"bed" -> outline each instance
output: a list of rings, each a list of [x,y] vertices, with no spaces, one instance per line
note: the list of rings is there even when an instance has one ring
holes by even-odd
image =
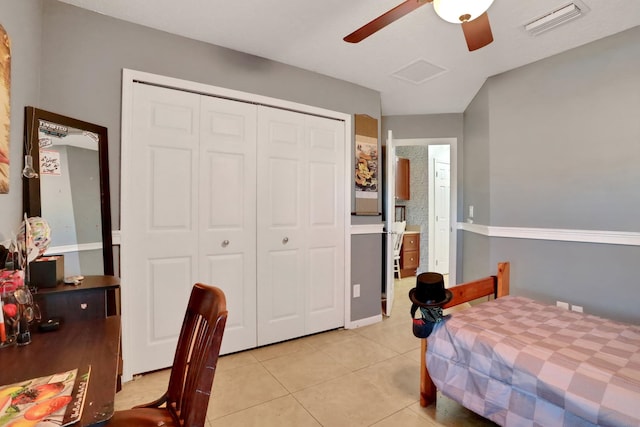
[[[601,425],[608,426],[640,426],[640,326],[625,324],[586,314],[565,310],[522,297],[509,295],[509,263],[499,263],[497,275],[452,287],[453,299],[443,307],[448,308],[486,296],[490,300],[452,314],[435,327],[428,339],[422,340],[421,394],[420,402],[423,407],[436,401],[436,389],[471,410],[501,425],[512,426],[577,426]]]

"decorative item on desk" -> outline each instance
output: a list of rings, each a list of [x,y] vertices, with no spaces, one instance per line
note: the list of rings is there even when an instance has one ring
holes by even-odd
[[[50,227],[46,220],[40,217],[33,217],[27,218],[26,212],[16,240],[19,251],[19,261],[20,266],[26,273],[26,281],[28,286],[32,286],[31,271],[28,265],[37,258],[45,253],[51,242],[51,232]]]
[[[8,292],[2,291],[0,298],[0,348],[11,346],[15,344],[18,331],[20,317],[19,316],[18,304],[12,292],[6,291]]]
[[[21,345],[25,345],[31,343],[31,337],[29,326],[34,320],[40,320],[41,316],[39,307],[34,301],[31,291],[24,284],[24,270],[2,270],[0,273],[0,291],[2,310],[2,322],[4,325],[4,336],[2,333],[2,326],[0,326],[0,339],[4,340],[0,347],[14,344]]]
[[[18,245],[25,245],[20,248],[28,254],[28,262],[33,261],[36,257],[41,256],[46,252],[51,242],[51,230],[47,221],[40,217],[31,217],[27,218],[26,213],[17,238]]]
[[[0,286],[4,288],[10,289],[12,291],[19,287],[24,286],[24,270],[0,270]]]
[[[25,345],[31,343],[31,336],[29,328],[30,323],[34,320],[40,320],[41,317],[38,305],[34,303],[32,294],[26,286],[22,286],[15,289],[14,294],[15,298],[18,303],[19,317],[19,325],[17,333],[16,342],[18,346]]]
[[[48,256],[39,257],[29,264],[30,284],[36,288],[52,288],[66,281],[64,278],[64,255],[52,255]]]
[[[84,276],[80,275],[76,275],[72,276],[64,277],[64,281],[65,285],[71,285],[78,286],[82,284],[82,280],[84,279]]]
[[[24,273],[22,270],[12,271],[3,269],[0,273],[0,348],[11,346],[16,344],[16,338],[19,332],[19,325],[21,314],[20,305],[15,295],[16,289],[23,288],[24,282]]]

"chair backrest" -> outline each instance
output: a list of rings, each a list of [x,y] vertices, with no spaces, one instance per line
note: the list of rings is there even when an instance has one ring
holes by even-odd
[[[226,301],[225,295],[219,288],[198,283],[193,286],[179,337],[169,382],[167,394],[167,407],[176,424],[182,426],[203,426],[206,422],[206,415],[222,339],[227,318]]]
[[[394,255],[399,255],[401,249],[403,238],[404,233],[406,228],[406,221],[396,221],[393,225],[394,251]]]

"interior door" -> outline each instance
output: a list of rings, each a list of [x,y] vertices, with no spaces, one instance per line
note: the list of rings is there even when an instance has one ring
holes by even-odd
[[[306,234],[307,266],[305,270],[306,298],[306,329],[304,333],[309,334],[344,326],[344,281],[347,258],[345,255],[344,232],[345,193],[348,189],[342,184],[345,180],[345,134],[343,121],[307,115],[305,119],[305,136],[307,151],[303,169],[308,176],[307,187],[303,190],[309,197],[308,215],[306,221]]]
[[[385,232],[386,258],[385,260],[386,268],[385,288],[384,293],[386,298],[385,311],[385,316],[390,316],[394,300],[394,270],[393,265],[394,261],[393,250],[393,237],[394,229],[393,224],[395,220],[395,161],[396,157],[392,131],[389,129],[386,144],[386,158],[385,162],[386,170],[385,184],[386,192],[386,198],[385,207],[386,215],[385,224],[386,234]]]
[[[260,106],[258,118],[258,152],[257,175],[258,182],[257,205],[258,210],[257,233],[257,260],[258,286],[257,291],[258,345],[263,345],[303,335],[305,330],[305,313],[304,274],[307,258],[304,248],[305,230],[304,223],[309,214],[307,201],[309,196],[304,190],[308,188],[309,175],[303,168],[303,160],[306,155],[304,136],[304,116],[288,111]]]
[[[344,326],[344,273],[345,269],[344,224],[345,177],[344,152],[344,122],[261,106],[258,115],[258,272],[258,344],[262,345],[334,328]]]
[[[257,105],[207,96],[201,96],[201,103],[199,169],[199,271],[198,280],[220,287],[225,292],[229,314],[221,350],[223,354],[255,347],[257,343],[256,306],[256,131]]]
[[[450,228],[450,164],[438,160],[434,160],[435,173],[434,188],[435,192],[434,196],[435,202],[435,227],[436,231],[435,236],[435,271],[444,274],[449,274],[449,250]]]
[[[142,84],[134,84],[131,138],[132,143],[123,148],[122,165],[122,210],[128,213],[121,218],[121,262],[123,303],[128,305],[124,311],[130,315],[126,328],[127,338],[124,348],[127,372],[133,374],[171,366],[180,329],[191,287],[198,272],[197,246],[192,243],[198,241],[198,215],[197,211],[200,101],[199,95]]]

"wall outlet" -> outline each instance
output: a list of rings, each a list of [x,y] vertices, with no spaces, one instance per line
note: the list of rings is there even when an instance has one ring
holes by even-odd
[[[475,206],[471,205],[469,207],[469,218],[473,218],[474,216],[474,207]]]
[[[557,307],[564,308],[562,309],[569,310],[569,304],[567,302],[557,301],[556,303]]]
[[[360,297],[360,284],[354,284],[353,287],[353,298],[357,298]]]
[[[572,311],[579,312],[583,313],[583,307],[581,306],[576,305],[572,305],[571,308]]]

